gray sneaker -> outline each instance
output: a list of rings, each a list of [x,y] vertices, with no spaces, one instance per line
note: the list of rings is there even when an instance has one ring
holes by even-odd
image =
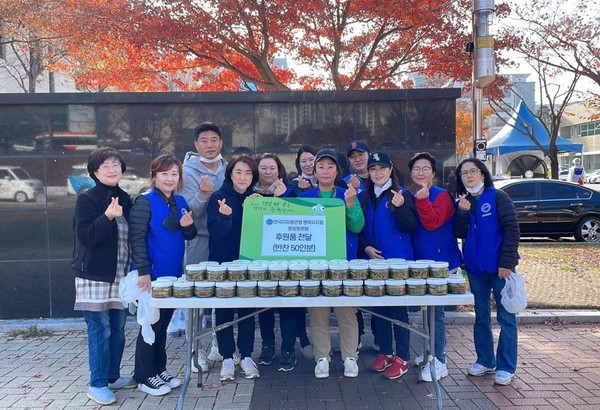
[[[127,388],[135,388],[137,385],[136,381],[131,377],[129,376],[121,376],[114,382],[108,384],[109,389],[114,390],[122,389]]]
[[[87,397],[91,400],[101,405],[108,405],[112,404],[116,402],[116,397],[114,393],[107,387],[102,387],[100,388],[96,387],[88,386]]]
[[[494,373],[495,371],[495,367],[493,368],[489,368],[482,365],[476,362],[472,364],[471,364],[469,368],[468,369],[468,374],[472,375],[473,376],[482,376],[486,374]]]
[[[514,373],[510,373],[506,371],[496,371],[494,381],[495,384],[502,385],[507,385],[511,384],[511,382],[515,375]]]
[[[250,357],[246,357],[244,358],[243,358],[240,364],[241,371],[245,374],[245,378],[248,379],[256,378],[260,377],[259,371],[257,366],[254,362]]]

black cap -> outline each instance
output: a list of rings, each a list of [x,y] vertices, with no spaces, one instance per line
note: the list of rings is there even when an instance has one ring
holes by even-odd
[[[374,152],[369,155],[368,163],[367,168],[370,168],[375,165],[380,165],[384,167],[389,167],[393,166],[393,164],[390,158],[387,153],[381,152]]]
[[[329,158],[336,163],[337,166],[340,167],[340,165],[338,161],[337,155],[335,151],[330,149],[322,149],[317,152],[317,153],[315,157],[315,163],[319,162],[321,159],[325,158]]]

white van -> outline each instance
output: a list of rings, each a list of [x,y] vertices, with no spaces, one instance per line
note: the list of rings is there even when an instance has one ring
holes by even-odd
[[[24,169],[18,166],[0,166],[0,199],[8,199],[23,203],[29,201],[35,201],[36,199],[44,194],[44,187],[41,180],[33,179]]]

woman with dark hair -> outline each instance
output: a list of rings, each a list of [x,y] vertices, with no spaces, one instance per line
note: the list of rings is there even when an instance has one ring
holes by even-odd
[[[427,151],[414,154],[408,165],[412,179],[416,189],[414,196],[418,222],[414,237],[415,259],[427,259],[447,262],[450,273],[456,272],[462,263],[462,259],[457,241],[452,232],[455,212],[455,204],[451,195],[445,190],[434,185],[433,182],[436,176],[437,159]],[[446,331],[444,306],[435,306],[435,372],[437,380],[448,375],[445,352],[446,340]],[[421,371],[421,378],[426,381],[432,381],[430,364],[428,361]],[[425,360],[422,356],[414,360],[418,365]]]
[[[365,225],[359,236],[359,248],[371,259],[401,258],[410,260],[414,258],[412,235],[417,225],[412,196],[405,187],[400,186],[390,157],[384,152],[375,152],[368,155],[367,168],[368,176],[362,196],[361,203],[365,219]],[[375,338],[380,348],[374,363],[370,367],[370,371],[383,372],[383,376],[389,379],[397,379],[407,372],[410,355],[410,337],[408,329],[395,325],[392,326],[388,320],[372,316],[372,327]],[[372,308],[375,313],[408,323],[408,307],[387,306]],[[396,355],[393,354],[393,338],[396,343]]]
[[[335,151],[324,149],[318,152],[315,159],[315,171],[317,179],[317,186],[304,192],[299,196],[310,198],[337,198],[343,200],[345,205],[346,225],[346,247],[347,259],[356,258],[358,241],[357,235],[364,225],[364,217],[359,203],[356,199],[357,191],[351,186],[345,189],[335,185],[341,174],[341,169]],[[329,378],[329,366],[331,346],[329,318],[330,314],[330,307],[308,307],[312,342],[313,340],[314,355],[317,362],[314,371],[316,378]],[[353,307],[335,307],[334,310],[339,328],[341,351],[345,377],[357,377],[359,372],[357,361],[358,329],[356,314],[357,309]]]
[[[195,238],[197,232],[185,200],[182,196],[174,194],[182,188],[182,164],[175,155],[161,154],[153,160],[150,167],[151,189],[137,197],[131,212],[131,230],[130,241],[133,255],[134,267],[139,272],[138,287],[145,292],[150,292],[152,281],[164,276],[182,277],[183,271],[183,260],[185,249],[185,241]],[[175,309],[160,309],[160,319],[151,326],[155,334],[154,344],[146,344],[140,331],[137,339],[135,357],[135,378],[138,383],[138,389],[150,395],[161,396],[181,385],[181,381],[170,374],[166,369],[167,358],[166,353],[167,328]]]
[[[87,169],[96,186],[78,196],[73,219],[74,246],[73,259],[71,265],[75,278],[76,295],[74,309],[82,311],[87,327],[90,380],[87,393],[87,397],[101,405],[108,405],[117,401],[112,390],[136,387],[136,382],[130,377],[120,377],[120,368],[125,342],[124,330],[127,312],[124,308],[119,296],[119,283],[129,270],[131,256],[128,244],[128,221],[132,203],[129,195],[118,186],[126,167],[124,159],[116,149],[109,147],[101,147],[92,151],[88,158]]]
[[[239,258],[241,238],[243,206],[244,201],[253,193],[253,187],[258,180],[258,171],[254,159],[246,154],[233,156],[230,160],[225,171],[225,177],[222,187],[211,195],[207,209],[207,224],[209,235],[209,260],[220,262],[230,262]],[[241,356],[240,368],[247,379],[260,377],[258,369],[251,357],[254,348],[255,328],[255,320],[252,316],[237,323],[238,329],[237,346]],[[220,376],[221,381],[234,380],[235,376],[235,368],[233,357],[236,347],[232,325],[217,332],[218,347],[223,360]],[[255,312],[253,308],[224,308],[215,310],[216,320],[216,326],[233,320],[236,310],[239,318]]]
[[[519,230],[515,208],[509,196],[504,192],[493,187],[491,175],[483,163],[474,157],[461,161],[456,170],[458,201],[458,209],[453,229],[456,237],[463,239],[463,257],[475,303],[474,343],[477,359],[468,369],[469,375],[482,376],[488,373],[495,373],[494,383],[502,385],[510,384],[516,372],[518,335],[516,315],[506,311],[501,302],[501,292],[506,283],[505,279],[510,276],[518,262]],[[501,328],[496,355],[494,351],[494,339],[492,331],[490,294],[492,291],[496,300],[497,320]]]
[[[286,185],[287,175],[285,167],[277,155],[270,153],[265,153],[256,157],[255,161],[258,170],[259,176],[258,180],[253,187],[253,192],[264,196],[288,196],[291,191]]]
[[[302,192],[311,188],[316,184],[316,177],[314,171],[314,160],[318,150],[314,147],[309,145],[305,145],[298,149],[295,162],[297,172],[297,176],[290,183],[290,188],[298,195]]]

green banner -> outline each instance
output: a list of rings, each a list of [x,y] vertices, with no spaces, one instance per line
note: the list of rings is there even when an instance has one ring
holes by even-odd
[[[333,198],[289,198],[259,197],[257,198],[247,198],[244,203],[240,252],[240,259],[264,259],[268,260],[283,259],[346,259],[346,239],[345,204],[341,199]]]

